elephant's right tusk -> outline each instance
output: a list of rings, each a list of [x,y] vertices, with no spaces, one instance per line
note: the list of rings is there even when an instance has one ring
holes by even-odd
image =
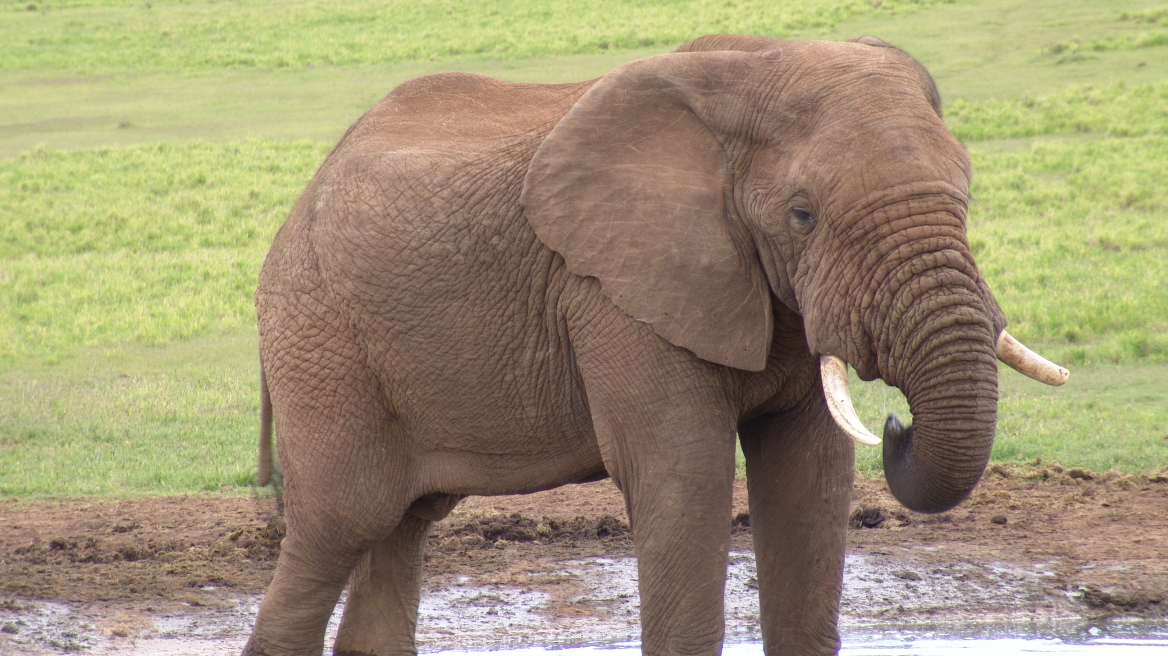
[[[823,355],[820,358],[821,380],[830,413],[837,424],[848,436],[858,443],[871,446],[880,444],[882,440],[867,430],[857,415],[852,403],[847,381],[847,363],[837,356]]]
[[[1021,373],[1037,381],[1054,386],[1058,386],[1065,383],[1069,375],[1068,370],[1047,360],[1030,349],[1003,330],[998,338],[996,346],[996,354],[999,360]]]

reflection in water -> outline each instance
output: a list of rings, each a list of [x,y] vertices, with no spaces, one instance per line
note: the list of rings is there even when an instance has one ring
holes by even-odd
[[[1039,654],[1102,656],[1168,656],[1168,620],[1089,619],[1074,612],[1083,606],[1069,590],[1062,606],[1035,613],[1035,594],[1047,594],[1052,573],[1042,563],[1029,569],[999,564],[941,564],[914,560],[914,551],[905,549],[894,558],[873,554],[849,555],[841,626],[844,636],[843,656],[1007,656]],[[558,570],[526,572],[527,580],[541,586],[477,584],[468,576],[445,582],[423,593],[419,634],[424,652],[436,656],[638,656],[639,621],[635,561],[630,558],[597,558],[557,563]],[[55,654],[80,651],[93,656],[225,656],[239,654],[250,630],[260,599],[246,597],[224,607],[162,613],[151,610],[133,616],[138,634],[120,638],[107,632],[109,617],[89,607],[41,601],[15,604],[0,611],[0,654]],[[725,656],[763,656],[759,640],[758,596],[753,554],[731,553],[726,593],[727,644]],[[326,640],[331,646],[344,602],[337,607]],[[522,648],[535,643],[545,647]]]
[[[878,554],[848,555],[840,624],[844,637],[843,655],[977,655],[1010,656],[1014,654],[1168,655],[1168,621],[1091,620],[1075,615],[1075,590],[1036,611],[1036,599],[1045,599],[1055,575],[1047,563],[1030,565],[941,563],[919,558],[919,550],[904,549],[894,557]],[[418,629],[423,652],[442,656],[634,656],[640,653],[635,641],[640,632],[635,560],[631,558],[594,558],[560,562],[561,570],[529,573],[545,580],[565,580],[578,585],[550,592],[498,585],[473,585],[469,579],[424,592]],[[761,656],[757,583],[753,553],[731,552],[726,589],[726,656]],[[544,647],[521,648],[535,643]]]
[[[1001,638],[997,639],[885,639],[845,646],[840,655],[853,656],[890,656],[896,654],[903,654],[911,656],[971,656],[985,654],[1004,656],[1043,654],[1102,656],[1142,656],[1163,655],[1168,648],[1168,639],[1095,639],[1081,643],[1069,643],[1056,639]],[[761,653],[761,647],[750,646],[755,650],[725,651],[726,656],[754,656]]]
[[[1159,637],[1141,638],[1124,638],[1100,637],[1071,642],[1050,638],[920,638],[906,635],[902,637],[873,637],[846,641],[840,656],[972,656],[986,654],[997,656],[1026,656],[1034,654],[1078,655],[1093,656],[1161,656],[1168,652],[1168,632]],[[436,656],[640,656],[640,649],[634,642],[607,646],[593,646],[550,649],[535,647],[485,652],[457,651],[434,652]],[[763,651],[760,643],[727,644],[723,650],[723,656],[762,656]]]

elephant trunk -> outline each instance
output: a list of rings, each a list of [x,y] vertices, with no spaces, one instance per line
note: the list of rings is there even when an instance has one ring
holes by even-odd
[[[879,443],[856,416],[846,388],[846,363],[853,365],[862,380],[882,379],[905,393],[915,422],[907,427],[893,416],[886,423],[883,442],[884,468],[889,488],[899,501],[912,510],[932,513],[945,512],[965,499],[980,480],[990,456],[995,435],[998,393],[997,359],[1040,382],[1058,386],[1066,380],[1069,372],[1026,348],[1005,331],[1006,320],[974,265],[964,238],[960,209],[926,215],[906,213],[903,218],[882,222],[884,233],[854,232],[843,246],[854,251],[854,257],[838,257],[821,280],[832,280],[837,267],[857,278],[847,262],[861,262],[866,283],[840,295],[839,285],[819,284],[807,287],[805,323],[811,350],[821,355],[821,378],[828,409],[844,433],[861,444]],[[910,230],[917,230],[918,239],[903,239]],[[838,333],[826,327],[843,325],[848,329]],[[896,216],[891,207],[882,211]]]
[[[994,440],[997,412],[998,384],[994,337],[990,323],[978,302],[935,309],[908,331],[903,352],[907,354],[895,378],[909,402],[914,422],[906,428],[894,415],[885,424],[883,454],[886,479],[893,495],[905,506],[917,512],[938,513],[951,509],[966,498],[977,484],[988,462]],[[929,329],[937,324],[945,324],[940,329]]]

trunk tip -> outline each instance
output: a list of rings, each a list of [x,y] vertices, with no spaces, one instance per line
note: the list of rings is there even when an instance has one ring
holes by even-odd
[[[911,447],[912,431],[912,426],[905,426],[896,414],[889,414],[886,419],[883,431],[884,455],[887,470],[887,464],[890,459],[901,462],[906,458]]]
[[[896,414],[890,413],[886,419],[884,430],[886,440],[890,432],[898,436],[905,432],[906,428]]]
[[[891,493],[904,506],[916,512],[932,514],[948,511],[967,497],[971,489],[955,488],[951,481],[926,473],[928,471],[918,459],[913,457],[913,425],[906,426],[895,414],[890,414],[886,420],[883,433],[883,456],[886,482]]]

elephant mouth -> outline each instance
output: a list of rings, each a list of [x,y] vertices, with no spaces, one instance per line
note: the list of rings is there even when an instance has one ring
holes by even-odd
[[[870,446],[879,445],[883,440],[866,429],[855,411],[848,386],[847,364],[840,357],[823,354],[820,358],[821,382],[830,413],[841,430],[857,443]],[[1000,361],[1026,376],[1048,385],[1057,386],[1064,384],[1069,376],[1068,370],[1049,361],[1033,351],[1003,330],[996,341],[995,354]],[[901,424],[894,415],[889,419]]]

